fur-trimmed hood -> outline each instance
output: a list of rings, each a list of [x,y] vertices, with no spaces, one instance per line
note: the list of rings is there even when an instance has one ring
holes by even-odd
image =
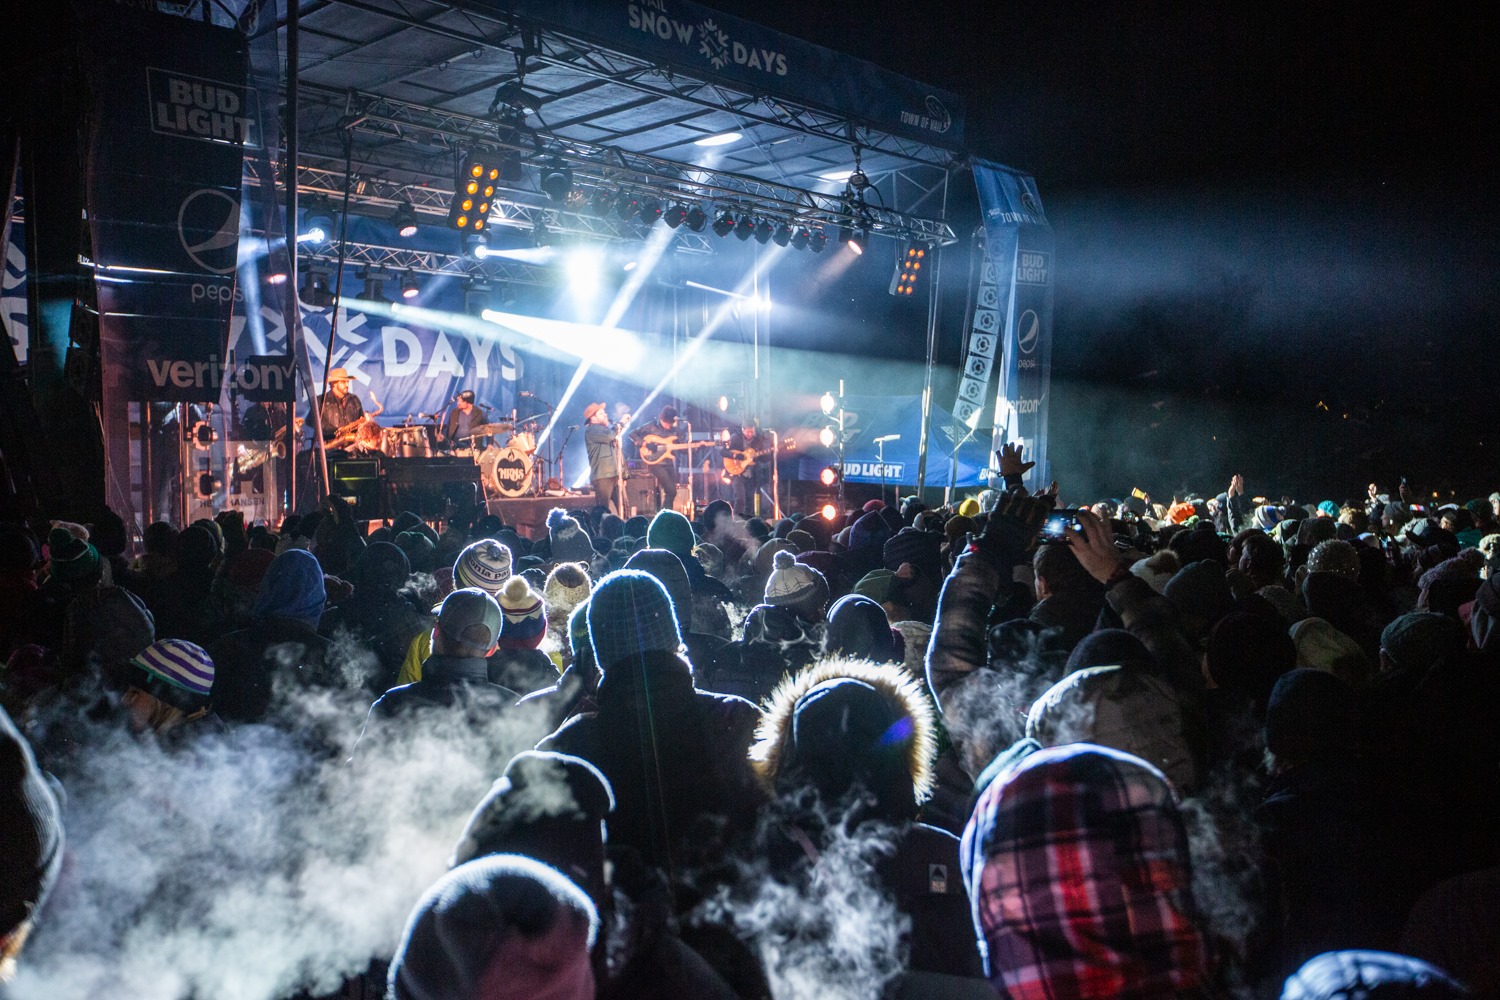
[[[910,780],[912,800],[918,806],[930,797],[935,780],[933,770],[937,747],[934,709],[920,682],[897,664],[877,664],[870,661],[828,657],[783,680],[767,699],[750,753],[751,763],[761,783],[773,795],[781,790],[777,784],[795,751],[793,736],[799,706],[810,692],[827,682],[850,680],[870,686],[884,699],[888,713],[899,721],[887,731],[904,746],[905,770]],[[909,719],[909,727],[900,723]]]

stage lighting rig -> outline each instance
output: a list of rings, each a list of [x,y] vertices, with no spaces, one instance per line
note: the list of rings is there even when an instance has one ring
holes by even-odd
[[[791,242],[793,234],[791,226],[783,221],[775,230],[771,238],[776,245],[782,247],[787,247]]]
[[[731,212],[725,209],[713,222],[712,229],[715,235],[722,238],[726,236],[736,228],[736,222]]]
[[[668,227],[675,230],[687,219],[689,211],[685,205],[678,203],[666,209],[660,216]]]
[[[592,193],[588,202],[589,213],[598,218],[606,218],[614,205],[615,194],[604,188],[596,188]]]
[[[489,255],[489,238],[487,233],[479,232],[470,232],[463,235],[464,254],[474,259],[482,261]]]
[[[553,203],[565,202],[573,186],[572,170],[558,156],[552,155],[546,162],[541,171],[539,185]]]
[[[755,227],[753,235],[757,242],[763,245],[769,242],[775,231],[775,225],[768,219],[763,218]]]
[[[303,215],[303,223],[298,235],[298,242],[317,245],[327,243],[335,237],[334,213],[331,203],[324,196],[316,195],[308,198]]]
[[[808,240],[808,248],[814,253],[821,253],[827,242],[827,237],[822,227],[811,231]]]
[[[641,202],[638,214],[641,222],[647,226],[654,224],[658,219],[662,217],[663,211],[661,204],[655,197],[647,197]]]
[[[927,246],[919,243],[906,243],[898,249],[898,257],[888,290],[889,294],[899,297],[906,297],[914,294],[915,286],[927,258]]]
[[[742,215],[734,227],[734,234],[739,240],[743,241],[748,240],[755,230],[755,224],[748,214]]]
[[[399,236],[403,238],[410,238],[418,232],[419,227],[417,217],[410,200],[404,200],[394,210],[391,217],[391,224]]]
[[[640,203],[637,195],[629,191],[621,190],[616,197],[614,205],[615,214],[622,220],[627,221],[638,216],[640,208]]]
[[[707,216],[701,206],[694,205],[688,209],[685,218],[685,223],[690,231],[695,232],[702,232],[707,223]]]
[[[486,228],[496,182],[500,175],[499,160],[493,152],[477,149],[470,152],[459,176],[457,190],[449,209],[448,222],[451,227],[463,232],[481,232]]]
[[[809,245],[810,235],[809,230],[805,227],[798,227],[793,233],[790,240],[791,247],[796,250],[805,250]]]

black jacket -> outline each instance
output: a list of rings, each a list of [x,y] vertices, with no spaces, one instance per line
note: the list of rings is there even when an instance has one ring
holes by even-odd
[[[223,637],[207,649],[216,667],[211,697],[215,713],[228,722],[262,722],[272,710],[274,687],[278,680],[300,686],[328,687],[340,684],[328,661],[329,642],[310,623],[299,619],[268,618]]]

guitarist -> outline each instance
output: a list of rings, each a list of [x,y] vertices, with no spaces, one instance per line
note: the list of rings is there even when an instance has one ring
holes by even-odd
[[[762,433],[756,420],[746,418],[737,431],[732,432],[725,446],[723,458],[724,470],[729,482],[730,500],[735,511],[744,517],[752,516],[756,496],[761,488],[767,485],[768,479],[767,471],[772,449],[769,434]]]
[[[678,413],[675,407],[669,404],[660,409],[657,420],[631,432],[630,438],[639,448],[647,435],[673,442],[679,441]],[[645,464],[647,468],[656,479],[662,492],[661,510],[673,508],[678,490],[678,476],[676,455],[656,464]]]

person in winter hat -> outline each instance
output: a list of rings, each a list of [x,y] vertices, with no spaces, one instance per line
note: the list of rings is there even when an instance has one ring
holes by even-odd
[[[542,598],[529,584],[524,576],[512,576],[502,587],[496,598],[501,608],[503,621],[496,652],[489,658],[489,670],[491,681],[525,694],[555,684],[559,673],[548,656],[538,648],[546,636],[548,623]]]
[[[1202,770],[1203,752],[1188,735],[1188,725],[1182,700],[1170,685],[1154,675],[1113,664],[1080,669],[1061,679],[1032,704],[1027,720],[1026,736],[1046,748],[1081,742],[1113,748],[1150,762],[1165,774],[1179,793],[1190,796],[1198,787]]]
[[[1280,1000],[1461,1000],[1472,996],[1468,989],[1441,969],[1419,959],[1388,952],[1365,950],[1345,950],[1325,953],[1310,959],[1285,981]]]
[[[0,985],[8,981],[14,973],[19,953],[29,935],[62,866],[64,836],[61,809],[29,746],[5,711],[0,708]]]
[[[823,637],[823,650],[826,655],[839,655],[854,659],[866,659],[876,662],[902,663],[905,658],[904,642],[900,633],[892,628],[884,610],[879,604],[862,595],[850,594],[841,598],[833,604],[828,613],[828,626]]]
[[[1334,675],[1352,686],[1358,687],[1373,676],[1374,669],[1359,644],[1324,619],[1311,617],[1298,622],[1289,632],[1297,651],[1296,667],[1321,670]]]
[[[574,562],[590,560],[593,556],[593,542],[583,525],[562,508],[552,508],[546,517],[552,560]]]
[[[610,573],[595,588],[586,606],[590,642],[602,676],[597,689],[597,712],[573,717],[537,748],[578,756],[594,764],[607,777],[617,797],[617,815],[611,822],[610,841],[636,848],[647,863],[680,870],[686,864],[721,856],[728,846],[721,838],[704,836],[700,825],[711,816],[725,821],[722,832],[731,839],[750,830],[760,798],[746,754],[760,713],[746,701],[695,689],[692,666],[682,655],[682,636],[667,592],[653,576],[632,569]]]
[[[157,640],[130,662],[133,669],[128,688],[122,700],[128,712],[131,729],[138,733],[149,730],[161,734],[204,717],[210,710],[215,665],[205,650],[193,643],[176,639]]]
[[[692,626],[694,603],[693,591],[686,570],[679,557],[667,550],[647,548],[633,554],[627,561],[624,568],[647,573],[657,579],[667,591],[680,626],[682,639],[699,684],[703,685],[715,677],[730,645],[726,639],[693,630]]]
[[[427,890],[410,917],[388,973],[388,996],[399,1000],[593,1000],[597,986],[589,955],[598,931],[598,914],[585,892],[558,871],[534,859],[515,855],[490,855],[454,867]]]
[[[807,565],[798,563],[790,549],[775,552],[771,571],[765,585],[764,604],[788,609],[806,622],[817,622],[823,620],[829,597],[828,583],[821,574]]]
[[[359,552],[353,571],[354,592],[351,598],[329,609],[319,623],[319,633],[331,639],[341,634],[354,640],[374,658],[365,665],[364,687],[372,694],[382,693],[396,683],[403,658],[413,639],[431,628],[431,617],[401,593],[410,576],[408,558],[399,547],[389,542],[373,542]]]
[[[474,588],[495,596],[512,576],[514,566],[512,552],[508,547],[493,539],[483,538],[470,544],[460,551],[453,568],[454,589]],[[418,682],[422,675],[422,664],[432,652],[430,629],[422,629],[413,637],[408,646],[394,685],[399,686]],[[432,610],[434,617],[439,611],[435,606]]]
[[[114,584],[109,563],[102,560],[94,546],[60,524],[52,528],[48,537],[49,569],[44,595],[63,609],[63,634],[57,658],[65,674],[77,675],[98,670],[109,682],[118,684],[129,660],[155,639],[155,619],[143,601],[132,592]]]
[[[1126,753],[1083,743],[1036,751],[994,778],[981,794],[962,839],[961,860],[990,984],[1010,1000],[1169,1000],[1207,987],[1210,978],[1208,946],[1193,903],[1188,841],[1171,786],[1158,769]]]
[[[586,562],[560,562],[549,572],[543,591],[544,602],[549,623],[564,623],[575,608],[588,597],[592,586]]]
[[[933,794],[937,752],[935,711],[922,683],[897,666],[834,658],[804,670],[782,683],[768,700],[750,757],[764,788],[774,798],[761,827],[765,853],[777,878],[798,881],[811,877],[809,861],[872,822],[890,848],[875,864],[877,882],[911,924],[903,944],[910,950],[909,970],[975,978],[982,974],[969,914],[969,902],[958,875],[958,840],[950,833],[916,821],[918,810]]]
[[[681,514],[668,508],[658,512],[651,521],[646,536],[648,548],[662,548],[672,552],[680,558],[691,558],[692,551],[697,542],[691,523]]]

